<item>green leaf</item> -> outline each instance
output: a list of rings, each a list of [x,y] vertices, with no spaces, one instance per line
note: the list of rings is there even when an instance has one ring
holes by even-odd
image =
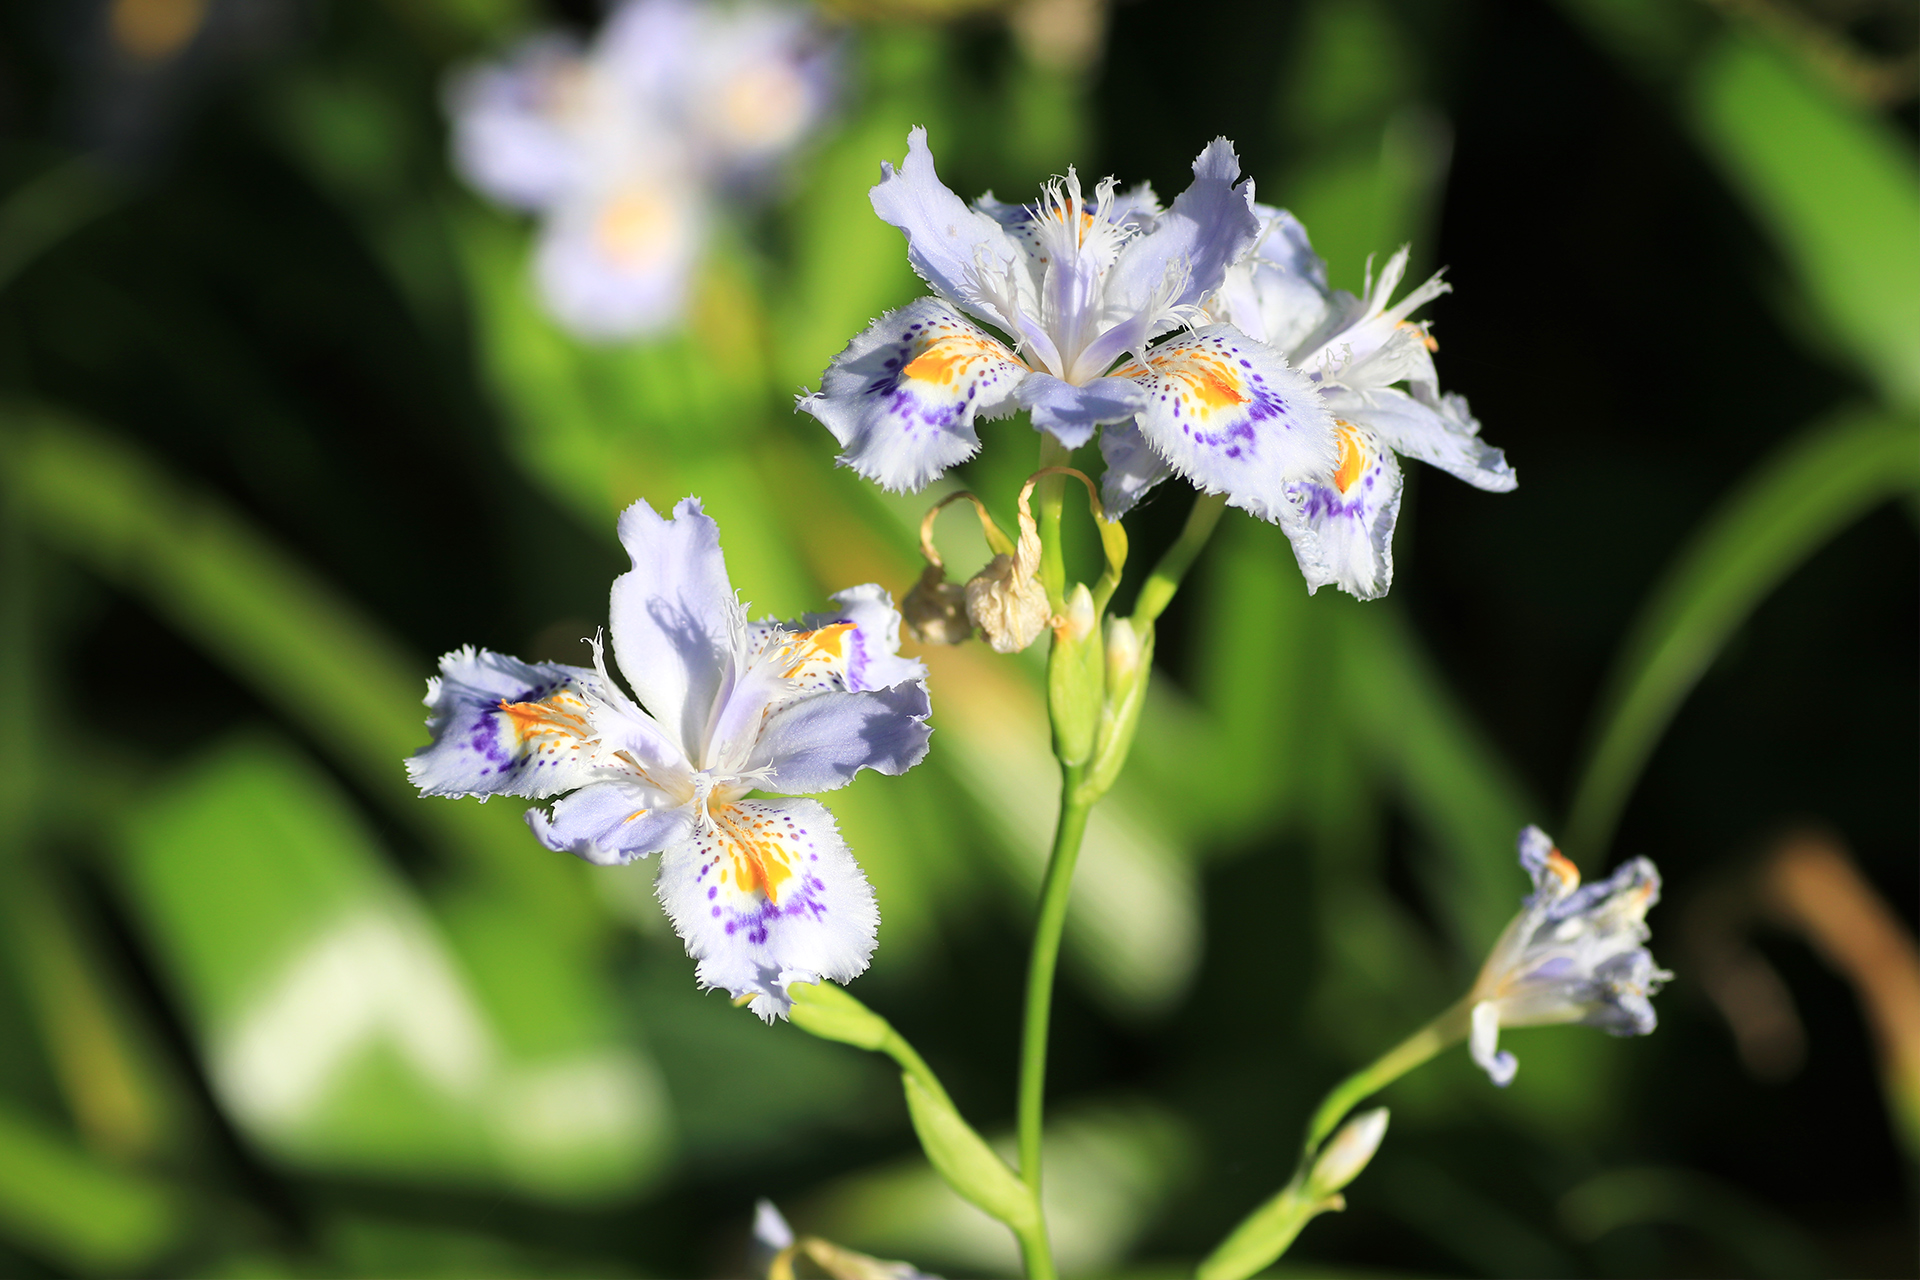
[[[1477,957],[1498,934],[1515,905],[1514,841],[1520,829],[1538,813],[1526,791],[1450,693],[1401,616],[1391,608],[1339,600],[1330,611],[1345,700],[1354,711],[1361,738],[1374,763],[1392,778],[1436,853],[1425,883],[1460,950]]]
[[[910,1073],[902,1073],[902,1083],[912,1123],[929,1160],[950,1186],[967,1200],[1018,1232],[1032,1230],[1037,1222],[1037,1210],[1031,1192],[1001,1157],[967,1124],[943,1093],[935,1093]]]
[[[0,1109],[0,1233],[46,1259],[81,1272],[151,1273],[155,1259],[184,1236],[186,1224],[184,1203],[157,1181],[104,1164],[67,1140],[18,1115]]]
[[[91,159],[70,160],[54,166],[10,192],[0,206],[0,287],[1,291],[43,254],[117,205],[120,193],[110,175]]]
[[[1851,354],[1878,383],[1882,394],[1898,404],[1920,407],[1920,186],[1914,149],[1891,126],[1816,79],[1784,50],[1754,35],[1736,33],[1728,36],[1698,64],[1692,94],[1695,125],[1711,153],[1769,231],[1840,348]]]
[[[523,904],[556,924],[555,936],[590,948],[600,915],[586,897],[581,869],[539,856],[512,806],[420,801],[400,762],[426,741],[421,698],[427,672],[357,609],[223,503],[179,484],[131,445],[34,406],[0,408],[0,474],[26,531],[133,595],[326,747],[339,764],[454,861],[479,866],[514,890]]]
[[[493,1008],[404,884],[388,871],[378,845],[325,775],[274,739],[235,739],[164,786],[127,821],[123,863],[134,911],[190,1019],[222,1107],[260,1144],[280,1157],[310,1167],[507,1184],[567,1199],[627,1191],[660,1165],[666,1153],[667,1109],[649,1061],[590,1024],[568,1028],[566,967],[512,937],[478,938],[468,911],[469,952],[510,961],[515,972],[495,976]],[[504,1034],[496,1009],[525,1010],[539,1000],[562,1008],[547,1017],[549,1035]]]
[[[1621,810],[1654,747],[1679,706],[1734,631],[1783,579],[1835,534],[1882,501],[1920,486],[1920,425],[1878,414],[1855,414],[1818,425],[1782,446],[1726,498],[1681,552],[1648,599],[1622,647],[1603,696],[1566,831],[1565,847],[1594,858],[1608,847]]]

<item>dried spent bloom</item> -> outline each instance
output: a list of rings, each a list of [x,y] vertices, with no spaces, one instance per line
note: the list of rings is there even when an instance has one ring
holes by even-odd
[[[1396,453],[1428,462],[1486,491],[1511,491],[1518,481],[1499,450],[1485,444],[1462,396],[1440,393],[1428,325],[1407,319],[1415,309],[1450,289],[1436,274],[1390,306],[1389,301],[1405,272],[1409,249],[1397,251],[1359,297],[1328,288],[1325,264],[1312,252],[1303,226],[1285,210],[1255,205],[1263,230],[1252,252],[1229,268],[1221,286],[1204,304],[1209,315],[1277,348],[1311,383],[1334,420],[1338,453],[1331,466],[1290,486],[1289,493],[1305,520],[1288,531],[1310,591],[1331,583],[1364,600],[1386,595],[1393,573],[1391,540],[1401,498],[1402,477]],[[1110,509],[1122,511],[1167,473],[1150,455],[1120,433],[1109,433],[1104,442],[1108,457],[1107,500]]]
[[[1661,881],[1653,862],[1641,856],[1621,865],[1607,881],[1581,888],[1579,871],[1538,827],[1528,826],[1519,837],[1520,864],[1533,878],[1535,890],[1497,941],[1468,997],[1472,1004],[1469,1046],[1472,1057],[1499,1086],[1510,1082],[1518,1068],[1513,1054],[1497,1050],[1500,1028],[1575,1023],[1600,1027],[1615,1035],[1643,1035],[1655,1030],[1657,1019],[1649,999],[1672,974],[1657,968],[1644,943],[1650,935],[1644,915],[1658,901]]]
[[[791,982],[846,981],[866,968],[879,919],[871,889],[824,806],[809,799],[749,800],[755,790],[790,798],[845,786],[862,768],[898,775],[924,758],[930,735],[924,665],[898,656],[899,616],[878,586],[854,587],[833,597],[837,609],[793,622],[750,622],[728,579],[715,524],[690,497],[667,520],[639,501],[620,516],[619,533],[634,566],[612,584],[610,631],[614,659],[633,696],[613,681],[596,638],[593,669],[520,660],[470,647],[446,655],[426,694],[433,742],[406,761],[410,777],[425,795],[560,797],[550,811],[529,809],[528,822],[543,845],[607,866],[661,853],[655,891],[698,966],[697,981],[746,999],[764,1020],[786,1015]]]
[[[1301,518],[1288,488],[1334,467],[1339,455],[1332,422],[1307,379],[1271,348],[1222,323],[1179,332],[1204,317],[1198,306],[1257,240],[1261,226],[1230,142],[1218,138],[1194,161],[1194,183],[1164,211],[1145,184],[1122,194],[1108,178],[1088,197],[1072,169],[1029,205],[1008,205],[985,195],[969,207],[938,180],[924,129],[914,129],[903,166],[884,165],[871,199],[877,214],[906,233],[909,262],[935,293],[880,317],[831,362],[819,391],[798,404],[822,421],[842,445],[841,462],[891,490],[918,490],[979,449],[975,418],[996,419],[1026,408],[1035,426],[1075,449],[1103,427],[1211,494],[1291,529]],[[971,322],[969,315],[1000,330],[1007,342]]]
[[[949,581],[943,564],[929,563],[901,603],[901,612],[908,631],[917,640],[925,644],[958,645],[971,638],[973,629],[967,610],[966,586]]]
[[[612,339],[658,330],[679,320],[716,200],[757,186],[820,119],[833,93],[834,50],[802,10],[760,3],[717,4],[683,0],[632,0],[613,11],[590,48],[551,33],[527,40],[506,61],[464,69],[448,83],[455,165],[472,186],[502,204],[542,216],[534,269],[543,299],[556,318],[583,338]]]
[[[1037,577],[1042,551],[1036,523],[1025,510],[1024,494],[1014,555],[998,554],[965,585],[967,617],[997,653],[1021,652],[1034,642],[1050,622],[1051,611],[1044,587]]]

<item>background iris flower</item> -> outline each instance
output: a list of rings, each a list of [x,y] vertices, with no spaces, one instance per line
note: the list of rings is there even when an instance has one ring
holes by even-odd
[[[836,83],[834,42],[806,11],[792,6],[695,0],[628,0],[612,11],[588,47],[557,33],[531,37],[503,62],[470,66],[451,79],[446,93],[456,166],[475,188],[504,205],[541,215],[535,270],[542,296],[557,319],[583,338],[610,340],[660,330],[681,322],[710,221],[727,204],[766,190],[782,161],[815,128],[831,102]]]

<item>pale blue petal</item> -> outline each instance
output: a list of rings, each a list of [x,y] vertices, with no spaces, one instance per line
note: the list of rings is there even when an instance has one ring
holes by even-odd
[[[927,296],[883,316],[842,350],[823,375],[821,392],[801,398],[797,406],[822,421],[844,448],[838,461],[892,491],[916,491],[979,449],[974,419],[1003,417],[1017,409],[1016,390],[1029,371],[1000,341],[970,323],[939,298]]]
[[[614,580],[611,596],[611,639],[620,673],[638,699],[694,763],[700,763],[707,727],[720,695],[732,682],[745,640],[745,615],[729,581],[715,523],[703,513],[698,499],[688,497],[676,506],[672,520],[660,517],[644,500],[634,502],[620,517],[617,531],[634,567]]]
[[[1324,295],[1329,287],[1325,262],[1312,250],[1305,227],[1288,210],[1256,203],[1253,208],[1263,224],[1261,234],[1252,255],[1276,267],[1282,272],[1312,286]]]
[[[1270,348],[1247,338],[1229,325],[1214,325],[1165,341],[1148,352],[1145,365],[1133,363],[1116,370],[1116,376],[1131,377],[1148,391],[1149,402],[1135,420],[1152,449],[1177,472],[1208,493],[1227,493],[1229,503],[1271,522],[1284,524],[1299,519],[1288,489],[1302,480],[1334,472],[1339,457],[1332,422],[1307,379]]]
[[[1102,479],[1102,501],[1107,517],[1115,521],[1130,512],[1146,492],[1173,473],[1170,467],[1149,445],[1134,421],[1105,426],[1101,436],[1101,450],[1106,466]]]
[[[1020,405],[1030,411],[1034,428],[1047,431],[1071,450],[1085,444],[1098,426],[1130,420],[1146,403],[1146,394],[1138,384],[1126,378],[1105,377],[1077,386],[1036,370],[1019,385],[1017,395]]]
[[[820,693],[786,704],[768,714],[760,731],[750,765],[774,769],[760,789],[778,794],[801,795],[835,789],[849,783],[862,768],[890,775],[903,773],[926,757],[931,729],[925,722],[931,711],[926,687],[918,682],[908,682],[886,689],[857,693]]]
[[[951,303],[988,322],[1016,333],[1014,320],[982,302],[972,281],[977,258],[983,257],[994,270],[1024,269],[1024,255],[995,218],[970,208],[938,180],[924,127],[910,130],[908,155],[898,170],[883,161],[881,182],[870,191],[871,205],[882,220],[902,230],[908,240],[908,258],[916,273]]]
[[[442,657],[439,676],[429,680],[426,701],[431,710],[427,725],[433,742],[406,760],[409,777],[425,796],[481,796],[500,794],[537,798],[579,786],[595,775],[582,747],[593,738],[584,711],[602,685],[595,671],[553,663],[529,664],[510,656],[468,646]],[[536,726],[505,707],[534,707],[557,700],[565,704]]]
[[[1364,601],[1380,598],[1390,590],[1393,573],[1391,541],[1402,495],[1403,477],[1393,454],[1362,428],[1341,426],[1350,441],[1351,452],[1342,452],[1342,466],[1336,473],[1312,478],[1293,487],[1302,519],[1312,533],[1311,562],[1302,556],[1302,568],[1310,593],[1329,583]]]
[[[735,181],[760,179],[770,163],[790,151],[818,122],[838,86],[836,47],[804,8],[755,3],[720,5],[673,0],[641,0],[621,6],[609,17],[595,46],[598,63],[627,90],[636,111],[650,111],[669,118],[723,177]]]
[[[1437,467],[1483,490],[1502,492],[1515,489],[1518,476],[1501,451],[1479,438],[1480,424],[1472,415],[1464,397],[1454,394],[1438,395],[1431,383],[1415,382],[1407,393],[1396,389],[1369,391],[1364,409],[1338,411],[1366,424],[1396,453]]]
[[[841,837],[829,812],[816,801],[792,799],[715,806],[713,821],[663,853],[655,891],[697,966],[699,985],[724,989],[735,998],[750,997],[753,1011],[769,1022],[789,1010],[788,987],[794,982],[848,981],[866,968],[874,947],[879,917],[871,887]]]
[[[911,681],[924,682],[928,673],[922,660],[899,656],[901,617],[888,592],[877,584],[867,584],[842,590],[831,597],[837,608],[830,612],[805,614],[796,629],[810,631],[843,623],[853,624],[853,641],[849,648],[844,677],[846,690],[856,692],[888,688]]]
[[[525,815],[536,838],[549,849],[572,854],[599,866],[622,865],[683,841],[692,829],[696,812],[691,804],[678,803],[664,792],[632,779],[594,783],[555,802],[550,816],[536,807]]]
[[[1130,313],[1194,304],[1220,286],[1227,268],[1250,248],[1260,234],[1260,223],[1252,208],[1252,181],[1240,182],[1240,167],[1230,142],[1218,137],[1194,161],[1194,181],[1155,222],[1151,231],[1133,240],[1121,252],[1109,276],[1108,294]],[[1162,287],[1170,272],[1185,271],[1184,286],[1167,296]]]
[[[452,125],[452,146],[455,168],[471,186],[501,204],[527,210],[545,209],[584,184],[588,176],[584,157],[576,140],[564,129],[555,114],[555,100],[562,77],[579,73],[581,55],[576,42],[550,34],[526,42],[504,63],[466,68],[448,79],[444,100]]]
[[[558,321],[577,336],[596,341],[611,341],[660,331],[682,322],[688,303],[691,276],[703,244],[701,201],[692,187],[670,179],[635,180],[612,190],[565,201],[541,229],[533,266],[543,301]]]
[[[1334,305],[1323,261],[1313,253],[1302,225],[1288,211],[1255,205],[1263,221],[1262,237],[1248,257],[1231,269],[1222,291],[1232,323],[1285,353],[1296,353],[1313,335],[1324,330]]]
[[[1472,1060],[1484,1070],[1496,1086],[1504,1087],[1511,1083],[1517,1072],[1517,1059],[1509,1052],[1497,1050],[1498,1036],[1501,1023],[1497,1005],[1492,1002],[1480,1002],[1472,1010],[1469,1049]]]
[[[1551,887],[1559,890],[1564,884],[1562,876],[1551,869],[1551,857],[1556,851],[1552,838],[1536,825],[1530,824],[1522,830],[1518,839],[1518,856],[1521,867],[1534,882],[1536,894]]]

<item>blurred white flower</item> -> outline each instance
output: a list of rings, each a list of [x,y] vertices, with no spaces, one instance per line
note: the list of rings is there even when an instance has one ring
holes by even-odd
[[[535,36],[504,61],[463,70],[448,85],[455,167],[472,186],[503,205],[536,214],[543,220],[534,267],[542,298],[559,321],[584,338],[611,340],[668,328],[681,318],[714,205],[748,198],[765,188],[783,160],[818,125],[834,94],[837,58],[833,40],[801,10],[747,0],[730,6],[691,0],[632,0],[613,11],[590,47],[554,33]]]

